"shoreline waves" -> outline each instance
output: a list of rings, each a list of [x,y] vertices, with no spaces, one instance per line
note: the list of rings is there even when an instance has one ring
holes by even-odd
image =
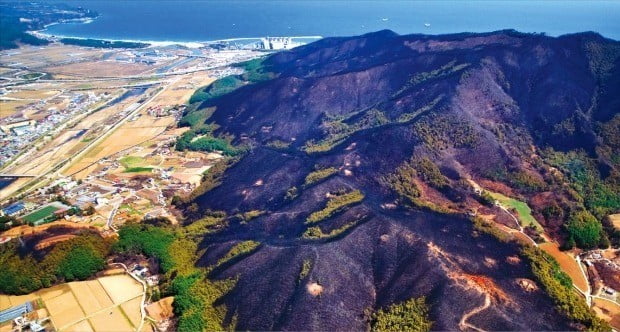
[[[100,38],[80,37],[65,35],[58,35],[47,33],[44,28],[43,30],[33,31],[28,31],[28,33],[40,38],[52,41],[57,41],[64,38],[83,40],[91,39],[112,42],[118,42],[141,43],[149,44],[149,47],[162,47],[176,45],[188,48],[199,48],[210,44],[214,44],[224,42],[247,41],[253,40],[258,41],[263,38],[268,36],[260,37],[251,37],[233,38],[205,41],[192,41],[194,42],[169,40],[161,41],[150,40],[130,39],[116,39]],[[321,36],[285,36],[294,39],[307,39],[318,40],[324,38]]]

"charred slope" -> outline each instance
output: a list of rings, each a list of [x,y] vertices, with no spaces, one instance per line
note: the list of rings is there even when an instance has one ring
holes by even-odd
[[[319,330],[365,329],[368,323],[367,311],[420,295],[429,297],[435,330],[464,329],[464,323],[491,330],[531,329],[546,330],[570,328],[541,289],[523,287],[523,279],[533,279],[527,263],[518,259],[518,248],[475,231],[464,213],[479,208],[468,178],[499,191],[528,200],[548,232],[562,241],[565,235],[562,216],[582,207],[578,197],[541,151],[578,152],[600,171],[601,183],[616,191],[612,180],[618,177],[618,141],[608,134],[618,120],[619,43],[589,33],[552,38],[510,31],[440,36],[399,36],[388,30],[357,37],[327,39],[269,57],[261,64],[274,78],[238,88],[233,92],[207,102],[194,112],[215,111],[205,122],[218,124],[217,134],[235,136],[235,142],[253,147],[238,163],[225,172],[220,185],[194,199],[202,210],[223,210],[230,216],[227,228],[205,237],[200,246],[206,249],[201,265],[214,265],[233,244],[247,239],[263,243],[256,251],[213,270],[211,278],[239,277],[236,288],[219,301],[229,308],[228,322],[236,321],[238,329],[266,330],[270,329]],[[326,212],[331,204],[358,189],[364,197]],[[306,177],[315,170],[332,169],[323,180],[309,183]],[[487,296],[493,305],[463,322],[462,317],[483,305]],[[322,288],[321,296],[313,296],[306,287],[316,281]],[[555,216],[543,213],[554,202],[562,202]],[[261,216],[247,221],[243,213],[261,211]],[[611,203],[603,213],[618,209]],[[301,273],[308,261],[312,269]]]

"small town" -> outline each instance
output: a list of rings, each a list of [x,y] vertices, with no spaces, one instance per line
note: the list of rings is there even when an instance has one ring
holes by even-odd
[[[223,156],[217,152],[175,151],[175,141],[187,128],[176,127],[192,94],[215,79],[243,72],[232,64],[263,56],[260,51],[230,49],[220,46],[216,48],[208,46],[190,49],[177,46],[152,47],[146,50],[122,49],[114,52],[71,46],[53,46],[46,50],[33,47],[2,52],[0,75],[0,104],[3,108],[0,123],[0,207],[0,245],[17,238],[25,247],[43,252],[86,231],[113,238],[125,222],[164,219],[175,225],[178,214],[172,201],[189,194],[201,183],[203,175]],[[84,330],[91,326],[98,330],[143,330],[142,326],[165,331],[173,318],[172,297],[158,298],[159,269],[156,262],[145,257],[118,257],[92,280],[73,282],[23,296],[0,296],[0,331]],[[88,69],[101,77],[96,79],[81,78],[78,73]],[[41,60],[40,53],[57,54],[53,60]],[[115,77],[108,77],[111,68],[117,68]],[[125,316],[112,324],[108,318]],[[107,58],[102,62],[95,60],[100,57]],[[45,74],[32,71],[45,70]]]

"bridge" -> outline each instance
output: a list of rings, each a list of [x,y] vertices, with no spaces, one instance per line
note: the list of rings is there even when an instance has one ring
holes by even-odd
[[[37,177],[37,175],[23,174],[14,174],[0,173],[0,178],[32,178]]]

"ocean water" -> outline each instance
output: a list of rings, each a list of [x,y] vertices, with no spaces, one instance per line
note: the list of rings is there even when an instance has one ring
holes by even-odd
[[[488,0],[478,1],[446,0],[424,1],[341,1],[337,0],[267,1],[243,0],[239,1],[153,0],[75,0],[66,2],[97,11],[102,15],[89,24],[71,23],[49,26],[47,33],[60,36],[151,41],[175,41],[184,42],[207,41],[234,38],[272,36],[340,36],[355,35],[383,29],[390,29],[401,34],[417,33],[436,34],[463,32],[484,32],[510,28],[525,32],[543,32],[552,36],[585,31],[595,31],[609,38],[620,40],[620,1],[546,1],[534,0],[500,1]]]
[[[0,190],[10,185],[10,184],[15,181],[12,179],[0,178]]]

